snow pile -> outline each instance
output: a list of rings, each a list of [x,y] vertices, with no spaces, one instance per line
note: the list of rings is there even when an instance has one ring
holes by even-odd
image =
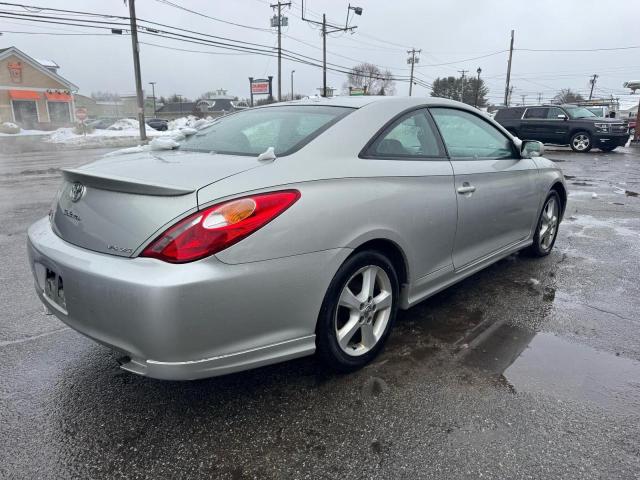
[[[0,133],[9,134],[15,134],[20,133],[20,129],[21,130],[19,126],[13,123],[9,122],[5,122],[1,124],[0,125]]]
[[[163,137],[154,138],[149,144],[150,150],[171,150],[176,148],[180,146],[178,142],[172,138],[168,136],[161,136]]]
[[[199,118],[192,115],[188,115],[190,116],[178,118],[173,120],[168,123],[168,130],[182,130],[186,128],[190,128],[198,130],[213,123],[215,120],[213,117],[209,116],[205,118]]]
[[[139,123],[137,120],[126,118],[122,119],[118,120],[113,124],[106,129],[109,130],[115,130],[119,131],[124,130],[139,130]]]

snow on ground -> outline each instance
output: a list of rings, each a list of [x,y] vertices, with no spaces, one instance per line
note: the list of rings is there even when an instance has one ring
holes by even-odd
[[[97,129],[85,135],[81,133],[76,133],[75,128],[71,127],[60,128],[54,131],[22,130],[18,133],[12,134],[0,133],[4,137],[27,136],[35,136],[49,143],[79,147],[118,146],[127,146],[135,143],[139,138],[139,124],[137,120],[124,118],[117,121],[107,129]],[[189,116],[170,121],[168,131],[158,131],[146,125],[147,136],[151,139],[166,139],[165,143],[157,142],[149,149],[158,149],[175,148],[177,143],[194,134],[200,129],[213,123],[215,119],[211,117],[200,119],[194,116]]]

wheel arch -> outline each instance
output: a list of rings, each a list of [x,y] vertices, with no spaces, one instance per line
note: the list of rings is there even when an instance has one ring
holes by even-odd
[[[398,276],[398,279],[401,289],[403,285],[409,283],[409,270],[407,258],[401,247],[394,241],[384,238],[375,238],[365,242],[356,247],[351,255],[363,251],[372,250],[380,253],[387,257],[394,267]]]
[[[558,193],[561,203],[561,218],[563,217],[566,209],[567,201],[568,197],[566,189],[563,184],[559,180],[551,186],[550,191],[554,191]]]

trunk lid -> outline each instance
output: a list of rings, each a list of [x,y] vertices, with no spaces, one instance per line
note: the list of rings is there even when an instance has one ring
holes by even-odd
[[[110,156],[76,169],[63,170],[63,183],[58,193],[52,213],[51,223],[56,234],[69,243],[98,252],[129,257],[148,239],[173,223],[176,217],[198,209],[197,192],[200,188],[223,179],[260,166],[256,158],[191,152],[151,152]]]

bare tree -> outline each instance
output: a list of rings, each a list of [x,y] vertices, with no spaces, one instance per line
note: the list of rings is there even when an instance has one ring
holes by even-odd
[[[571,90],[572,89],[566,88],[568,89],[562,89],[558,92],[554,98],[554,102],[562,104],[574,103],[584,101],[584,97],[578,93]]]
[[[367,95],[393,95],[395,92],[395,82],[392,74],[389,70],[383,71],[376,65],[369,63],[364,63],[354,66],[351,71],[347,74],[348,86],[365,89]]]

